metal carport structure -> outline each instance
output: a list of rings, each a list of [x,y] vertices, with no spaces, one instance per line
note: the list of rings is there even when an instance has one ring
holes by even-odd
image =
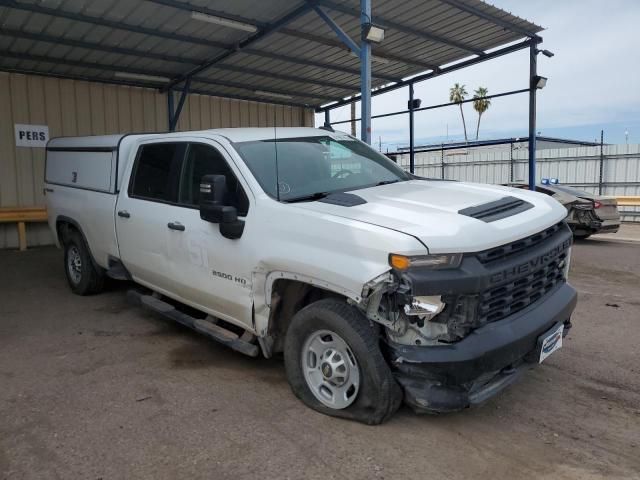
[[[253,0],[222,0],[214,2],[191,0],[62,0],[55,2],[19,0],[0,0],[0,70],[143,87],[152,87],[168,92],[168,112],[170,129],[175,126],[185,99],[189,93],[307,107],[326,112],[352,101],[362,101],[362,139],[370,142],[371,96],[413,84],[420,81],[528,47],[531,53],[530,130],[535,133],[535,67],[540,27],[478,0],[275,0],[260,2]],[[363,35],[373,26],[384,29],[384,42],[372,45]],[[532,165],[535,157],[535,135],[531,136]],[[181,93],[174,101],[173,91]]]

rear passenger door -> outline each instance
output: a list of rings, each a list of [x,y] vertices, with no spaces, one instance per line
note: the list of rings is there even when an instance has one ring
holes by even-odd
[[[189,304],[204,311],[252,330],[251,273],[254,265],[253,252],[247,243],[252,233],[250,216],[251,212],[248,189],[243,185],[231,159],[223,148],[217,144],[191,142],[188,147],[181,170],[177,205],[170,208],[169,222],[180,223],[185,230],[170,232],[168,241],[169,261],[172,276],[176,281],[181,297]],[[227,239],[221,235],[219,225],[202,220],[199,210],[200,183],[203,176],[208,174],[225,175],[227,185],[227,194],[224,203],[237,208],[239,218],[245,219],[245,229],[240,239]]]
[[[172,142],[170,143],[148,143],[140,146],[133,164],[127,190],[120,193],[116,208],[116,230],[121,260],[137,282],[159,291],[171,292],[174,288],[168,263],[167,231],[168,227],[168,212],[171,204],[176,203],[180,167],[188,143]]]

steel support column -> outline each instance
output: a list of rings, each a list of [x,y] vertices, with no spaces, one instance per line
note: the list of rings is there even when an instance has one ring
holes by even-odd
[[[169,88],[168,93],[169,120],[169,131],[175,131],[182,110],[187,96],[189,92],[191,81],[191,77],[186,80],[179,99],[177,107],[174,112],[174,106],[173,90]]]
[[[537,87],[536,83],[537,69],[537,42],[533,41],[530,46],[530,80],[529,103],[529,137],[528,141],[529,163],[529,168],[528,183],[530,191],[535,191],[536,177],[536,99]]]
[[[410,142],[410,173],[414,174],[415,166],[414,129],[414,84],[410,82],[409,87],[409,130]]]
[[[603,191],[603,187],[604,165],[604,156],[603,152],[604,138],[604,132],[605,131],[601,130],[600,143],[600,151],[599,168],[598,195],[602,195]]]
[[[330,111],[328,110],[325,111],[325,116],[324,127],[331,128],[331,124]]]
[[[371,45],[365,38],[365,26],[371,23],[371,0],[361,0],[361,36],[360,59],[361,107],[361,140],[371,145]]]
[[[173,131],[172,127],[175,108],[174,107],[174,100],[173,89],[169,88],[167,92],[167,105],[168,111],[167,109],[168,117],[168,123],[167,123],[169,131]]]

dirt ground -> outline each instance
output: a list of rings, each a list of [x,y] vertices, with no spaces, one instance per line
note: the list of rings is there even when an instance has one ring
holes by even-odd
[[[136,478],[277,479],[460,479],[464,478],[553,479],[640,478],[640,244],[586,240],[574,246],[571,280],[581,294],[572,329],[563,348],[516,384],[480,408],[443,416],[417,416],[404,407],[387,423],[376,428],[326,417],[305,408],[289,391],[281,361],[246,358],[148,312],[125,303],[125,286],[112,288],[108,293],[88,298],[73,296],[65,285],[61,252],[51,247],[23,252],[0,251],[0,479],[129,479]]]

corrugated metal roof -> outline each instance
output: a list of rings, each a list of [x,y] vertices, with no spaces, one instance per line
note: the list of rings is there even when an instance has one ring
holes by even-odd
[[[359,90],[359,59],[344,46],[311,6],[318,5],[355,41],[360,35],[360,0],[272,0],[261,2],[253,0],[98,0],[0,0],[0,70],[49,75],[160,88],[178,84],[193,73],[192,88],[200,93],[316,107],[356,94]],[[385,27],[385,40],[373,46],[372,87],[376,88],[471,57],[482,58],[484,52],[536,34],[542,30],[539,26],[478,0],[372,0],[372,22]],[[226,18],[256,26],[256,33],[213,24],[192,18],[193,11]],[[140,75],[163,77],[170,81],[143,79]]]

